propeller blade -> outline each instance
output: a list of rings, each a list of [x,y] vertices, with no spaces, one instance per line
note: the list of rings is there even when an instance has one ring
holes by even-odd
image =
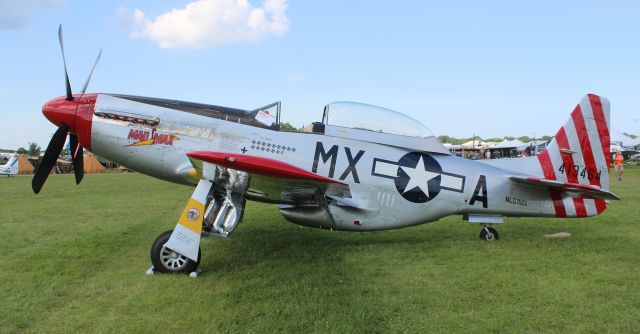
[[[84,94],[86,91],[93,73],[101,57],[102,49],[100,49],[99,53],[89,74],[82,88],[81,93],[82,94]]]
[[[70,83],[67,69],[66,60],[63,43],[63,37],[62,24],[60,24],[58,32],[60,47],[61,48],[64,67],[65,72],[66,88],[66,100],[71,101],[73,100],[73,97]]]
[[[43,185],[50,173],[53,167],[56,163],[60,153],[62,151],[68,131],[68,125],[62,123],[52,137],[41,162],[35,173],[32,183],[32,188],[34,193],[38,194],[42,188]]]
[[[84,175],[83,158],[83,147],[79,144],[78,139],[78,135],[71,133],[69,135],[70,142],[70,146],[73,166],[76,182],[78,185],[82,180]]]

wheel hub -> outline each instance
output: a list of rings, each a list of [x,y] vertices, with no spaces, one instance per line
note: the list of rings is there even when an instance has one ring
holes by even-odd
[[[160,255],[161,262],[164,267],[173,271],[179,270],[187,264],[188,260],[186,257],[180,254],[165,247],[163,247]]]
[[[489,240],[493,240],[495,236],[494,235],[489,229],[485,227],[484,229],[486,232],[486,239]]]

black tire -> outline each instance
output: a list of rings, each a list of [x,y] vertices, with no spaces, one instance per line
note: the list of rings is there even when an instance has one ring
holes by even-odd
[[[154,267],[155,271],[162,273],[188,274],[197,269],[201,259],[201,249],[198,250],[198,258],[196,262],[193,261],[178,253],[164,247],[164,245],[169,239],[173,231],[174,230],[169,230],[158,236],[152,245],[150,253],[151,261]]]
[[[480,232],[479,238],[482,240],[488,241],[497,240],[499,239],[499,235],[496,229],[495,229],[491,227],[483,227]]]

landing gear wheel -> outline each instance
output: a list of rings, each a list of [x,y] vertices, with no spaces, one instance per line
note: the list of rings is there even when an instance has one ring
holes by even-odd
[[[201,250],[198,251],[198,260],[195,262],[184,256],[168,248],[164,247],[164,245],[169,239],[173,231],[169,230],[161,234],[153,243],[150,254],[152,264],[157,272],[164,273],[181,273],[188,274],[194,271],[199,265],[201,257]]]
[[[499,239],[499,236],[497,230],[491,227],[486,226],[485,225],[480,232],[479,238],[482,240],[490,241]]]

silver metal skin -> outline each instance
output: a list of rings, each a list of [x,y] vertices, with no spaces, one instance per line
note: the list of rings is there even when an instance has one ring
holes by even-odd
[[[133,170],[167,181],[188,185],[196,185],[200,178],[198,163],[188,158],[187,153],[191,151],[224,152],[278,160],[345,184],[348,188],[348,194],[331,184],[324,188],[313,189],[284,180],[276,180],[256,174],[239,173],[236,177],[241,180],[216,185],[229,189],[238,185],[246,199],[278,204],[284,217],[296,224],[348,231],[367,231],[393,229],[431,222],[450,215],[462,215],[470,221],[485,224],[502,223],[502,217],[557,217],[548,189],[509,181],[510,176],[545,176],[536,157],[486,162],[475,161],[453,156],[431,135],[423,138],[409,137],[324,124],[324,133],[286,132],[252,126],[144,103],[111,95],[98,94],[92,123],[92,151],[96,154]],[[233,210],[225,215],[206,212],[215,229],[234,220],[237,225],[241,211]],[[106,113],[138,116],[142,119],[156,120],[154,126],[103,117]],[[244,196],[233,203],[222,200],[214,210],[243,209]],[[155,142],[144,141],[155,134],[159,136]],[[418,168],[422,164],[431,169]]]

